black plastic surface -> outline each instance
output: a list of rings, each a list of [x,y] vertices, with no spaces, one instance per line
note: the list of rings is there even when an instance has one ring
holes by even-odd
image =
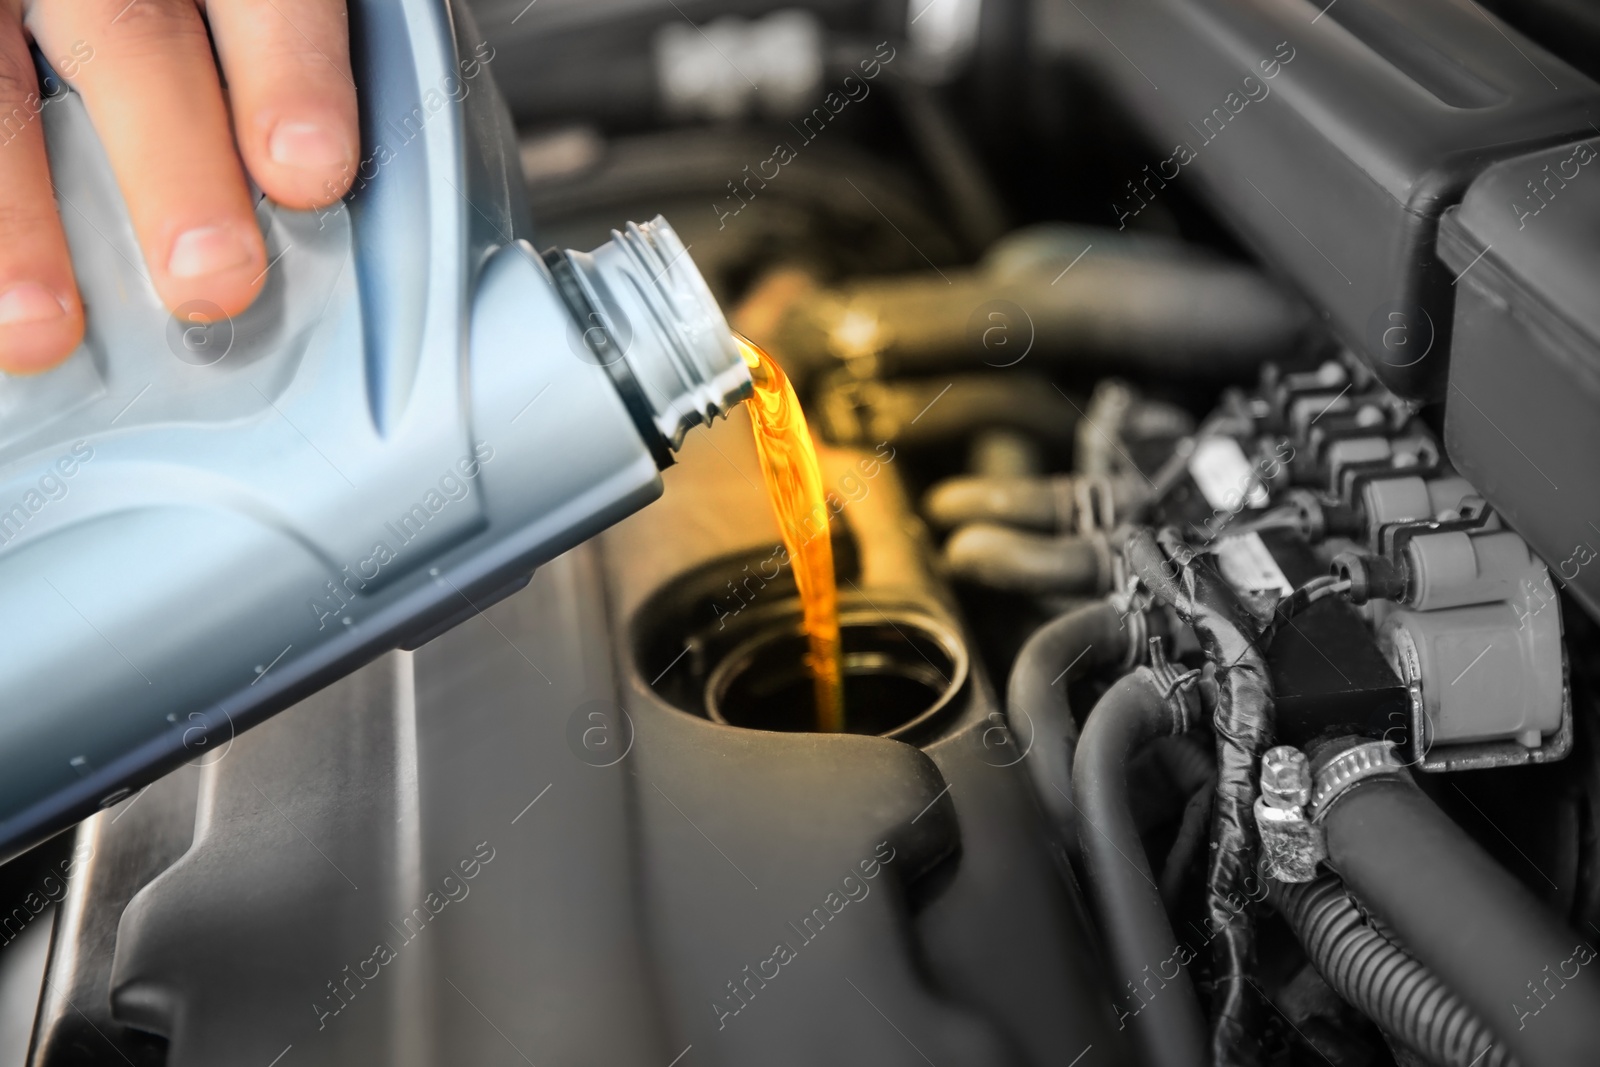
[[[986,679],[974,670],[948,714],[929,721],[914,743],[877,737],[736,729],[668,703],[671,679],[691,663],[667,588],[684,579],[707,601],[718,588],[697,583],[714,560],[766,559],[775,533],[746,424],[698,434],[668,477],[675,488],[662,502],[538,571],[530,586],[412,653],[389,654],[201,759],[198,798],[166,822],[149,794],[85,826],[105,857],[146,852],[137,880],[88,885],[92,923],[55,952],[83,968],[111,1039],[134,1026],[169,1038],[167,1067],[220,1063],[615,1064],[621,1067],[792,1065],[1035,1067],[1071,1061],[1127,1062],[1081,908],[1055,859],[1016,744],[994,744],[997,704]],[[860,453],[828,453],[828,485],[852,469],[861,486],[846,509],[864,547],[842,571],[848,594],[891,613],[908,607],[958,626],[931,578],[890,459],[865,473]],[[67,1067],[80,1023],[64,1010],[49,1014],[50,1052],[32,1067]],[[791,608],[792,587],[748,585],[754,610]],[[150,851],[151,819],[175,847]],[[656,643],[679,641],[660,664]]]
[[[518,62],[495,68],[496,81],[522,123],[535,127],[572,123],[576,117],[626,129],[669,116],[661,98],[661,79],[656,66],[655,38],[664,26],[706,25],[722,17],[753,21],[793,6],[781,0],[700,0],[586,0],[580,3],[532,4],[525,0],[474,0],[470,5],[490,43]],[[882,31],[873,41],[902,28],[906,9],[873,0],[824,0],[804,5],[828,30],[865,36]],[[764,77],[757,57],[729,57],[739,74],[758,82]]]
[[[1445,413],[1445,443],[1452,462],[1507,522],[1524,536],[1551,569],[1552,587],[1534,591],[1534,604],[1555,599],[1557,588],[1567,587],[1592,615],[1600,612],[1600,377],[1600,136],[1501,163],[1485,172],[1441,225],[1440,256],[1459,275],[1455,341]]]
[[[1353,733],[1394,741],[1403,747],[1409,732],[1409,702],[1406,688],[1376,647],[1369,624],[1347,603],[1336,597],[1317,602],[1277,632],[1266,653],[1275,689],[1277,740],[1285,744],[1303,745],[1314,737]]]
[[[623,649],[621,704],[638,729],[638,767],[679,805],[646,822],[646,896],[674,967],[668,998],[706,1064],[905,1064],[942,1063],[1039,1065],[1071,1060],[1089,1047],[1116,1063],[1125,1055],[1076,892],[1052,862],[1049,833],[1031,793],[1023,757],[1031,738],[996,745],[999,703],[977,663],[948,711],[920,722],[898,739],[733,729],[703,720],[693,684],[680,689],[675,678],[697,678],[719,647],[704,628],[736,630],[793,619],[792,583],[783,579],[718,585],[704,580],[719,559],[728,579],[777,570],[743,563],[776,558],[777,529],[763,491],[745,414],[739,410],[729,426],[688,444],[660,502],[601,535],[617,647]],[[899,480],[892,447],[872,451],[821,450],[824,482],[855,535],[840,582],[844,605],[891,618],[914,614],[962,630],[950,601],[932,575],[929,554]],[[857,913],[846,942],[822,951],[786,942],[817,961],[755,994],[735,1018],[721,1018],[738,1000],[709,1003],[707,994],[774,950],[765,944],[813,907],[801,887],[826,885],[881,839],[902,851],[893,865],[904,901],[870,922],[907,923],[914,942],[900,942],[866,926],[870,909]],[[684,818],[716,820],[701,826],[761,890],[740,880]],[[911,951],[924,960],[920,972],[904,966]],[[882,1022],[892,1018],[905,1040]]]
[[[1088,53],[1150,137],[1155,155],[1144,170],[1128,175],[1123,197],[1106,207],[1107,222],[1129,224],[1171,182],[1190,183],[1266,259],[1293,278],[1345,342],[1362,353],[1388,387],[1406,398],[1441,398],[1451,322],[1452,276],[1433,252],[1439,216],[1489,164],[1585,133],[1600,110],[1600,86],[1467,0],[1418,0],[1395,6],[1371,0],[1263,0],[1245,5],[1231,0],[1054,0],[1048,17],[1053,41]]]

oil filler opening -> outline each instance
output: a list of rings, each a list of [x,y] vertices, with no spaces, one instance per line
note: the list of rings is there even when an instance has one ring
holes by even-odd
[[[958,635],[946,624],[921,612],[847,608],[840,612],[845,732],[898,737],[931,722],[949,707],[966,682],[968,655]],[[818,729],[812,684],[804,659],[808,645],[797,616],[775,621],[727,652],[706,677],[704,709],[711,720],[744,728],[804,733]]]

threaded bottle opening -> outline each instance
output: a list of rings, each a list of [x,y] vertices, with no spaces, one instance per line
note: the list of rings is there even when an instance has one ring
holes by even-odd
[[[545,259],[582,330],[583,344],[608,371],[661,466],[671,463],[670,451],[680,448],[688,429],[726,413],[751,393],[750,374],[736,346],[725,317],[679,237],[663,217],[642,224],[628,223],[624,231],[612,231],[611,240],[588,254],[572,251],[547,253]]]

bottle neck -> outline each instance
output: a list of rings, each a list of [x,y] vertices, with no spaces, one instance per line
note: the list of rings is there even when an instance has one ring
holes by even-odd
[[[661,216],[641,225],[632,223],[591,253],[551,250],[544,257],[556,285],[575,319],[579,355],[605,368],[660,467],[670,466],[689,429],[727,412],[751,393],[751,376],[720,309],[681,241]]]

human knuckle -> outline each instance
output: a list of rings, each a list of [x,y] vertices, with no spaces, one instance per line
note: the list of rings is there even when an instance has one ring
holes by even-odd
[[[5,251],[19,243],[24,239],[34,237],[51,225],[53,216],[53,205],[39,203],[30,198],[17,198],[13,196],[0,201],[0,258],[6,258]]]
[[[259,45],[253,57],[258,70],[275,86],[285,91],[321,93],[342,88],[348,84],[343,73],[333,65],[332,59],[302,40],[284,40]]]
[[[102,0],[97,9],[98,32],[119,51],[132,55],[169,52],[174,44],[182,45],[207,40],[205,27],[191,0]]]
[[[31,94],[36,94],[38,89],[37,80],[31,67],[24,66],[13,57],[0,52],[0,111],[9,113],[26,102]]]

